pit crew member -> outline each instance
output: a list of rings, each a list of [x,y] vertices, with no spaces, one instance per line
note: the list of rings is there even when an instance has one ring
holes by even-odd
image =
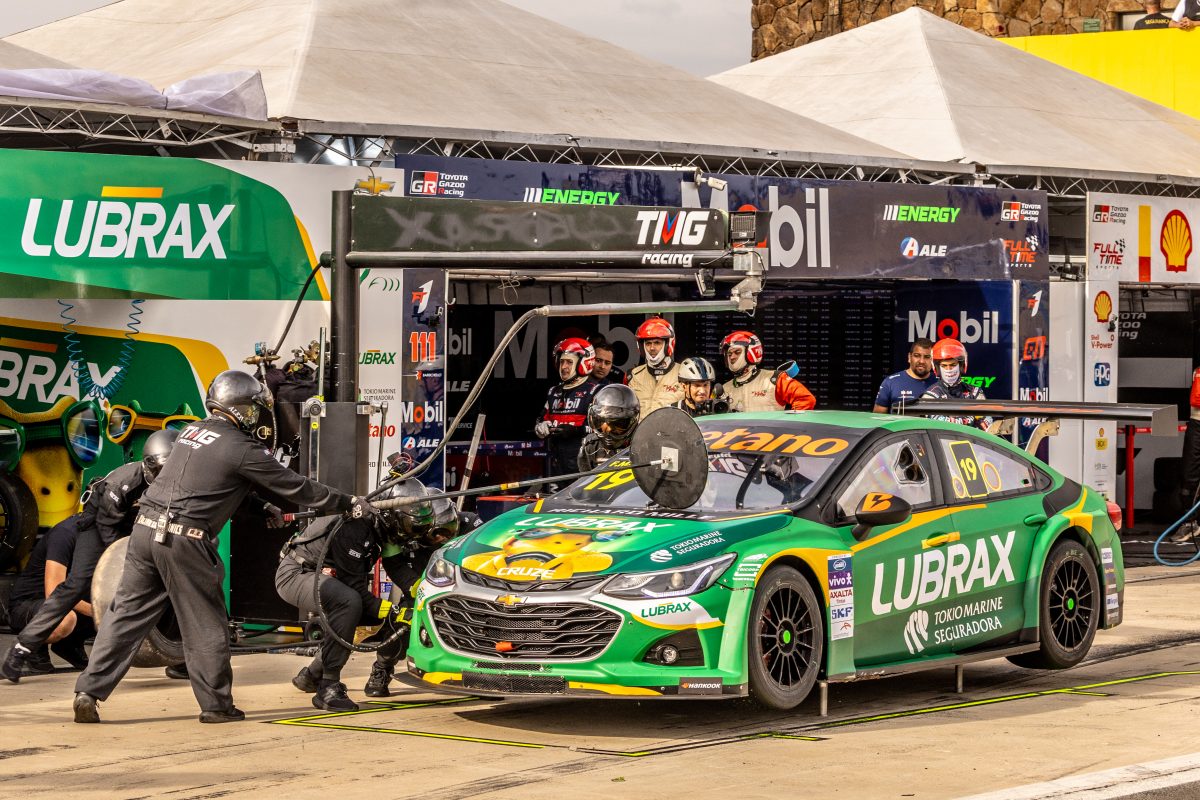
[[[777,411],[783,408],[775,399],[775,377],[760,366],[764,353],[763,346],[758,336],[751,331],[739,330],[727,335],[721,343],[720,350],[726,366],[733,375],[732,379],[724,384],[724,393],[731,408],[736,411]]]
[[[679,381],[679,366],[674,363],[675,337],[673,327],[662,317],[654,317],[644,321],[637,329],[636,337],[645,362],[630,371],[626,383],[637,395],[641,407],[640,418],[644,419],[653,410],[675,404],[682,396],[682,387]]]
[[[574,471],[578,452],[586,433],[587,412],[593,396],[600,385],[591,378],[595,350],[585,339],[569,338],[559,342],[554,349],[553,356],[560,382],[550,388],[542,414],[534,426],[535,435],[546,440],[549,454],[549,476],[561,475]]]

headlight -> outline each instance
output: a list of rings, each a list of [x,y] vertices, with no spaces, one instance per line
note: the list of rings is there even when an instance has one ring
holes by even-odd
[[[438,552],[434,554],[426,570],[425,579],[435,587],[445,587],[451,585],[455,580],[455,567]]]
[[[633,573],[617,575],[604,586],[602,593],[615,597],[636,599],[681,597],[699,593],[711,587],[736,558],[736,553],[674,569],[645,573]]]

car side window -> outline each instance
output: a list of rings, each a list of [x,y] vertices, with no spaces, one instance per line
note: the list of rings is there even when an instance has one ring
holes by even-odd
[[[923,439],[900,439],[889,442],[876,451],[863,462],[859,473],[842,493],[837,502],[839,517],[845,519],[853,516],[860,500],[870,492],[880,492],[904,498],[913,508],[930,505],[934,499],[929,467],[929,459]]]
[[[1037,472],[1032,464],[1019,457],[973,437],[950,435],[938,438],[938,446],[946,463],[947,491],[954,502],[988,499],[1019,494],[1033,490],[1037,484]]]

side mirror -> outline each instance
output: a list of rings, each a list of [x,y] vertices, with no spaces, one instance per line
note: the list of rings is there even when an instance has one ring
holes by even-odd
[[[870,492],[860,500],[855,512],[856,524],[852,532],[857,541],[863,539],[873,527],[902,523],[911,517],[912,509],[910,504],[901,497],[881,492]]]

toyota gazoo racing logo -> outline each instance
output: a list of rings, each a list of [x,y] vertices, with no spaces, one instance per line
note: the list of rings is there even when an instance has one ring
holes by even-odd
[[[934,245],[928,244],[922,245],[915,237],[905,237],[902,241],[900,247],[901,255],[910,260],[919,257],[946,257],[948,248],[947,245]]]
[[[431,196],[464,197],[469,176],[443,173],[436,171],[414,171],[411,175],[408,185],[409,193],[416,196]]]
[[[929,615],[927,611],[919,609],[910,615],[905,625],[903,634],[906,647],[910,654],[918,654],[924,650],[929,637]]]
[[[196,260],[206,256],[220,260],[227,258],[221,234],[236,206],[232,204],[166,203],[162,201],[164,187],[120,186],[103,186],[98,199],[87,200],[77,209],[77,201],[31,198],[27,206],[21,242],[22,249],[28,256],[97,259],[132,258]]]
[[[1040,219],[1042,204],[1034,204],[1011,201],[1001,203],[1001,217],[1002,221],[1016,222],[1021,221],[1036,222]]]
[[[887,563],[876,564],[872,590],[872,613],[878,616],[924,606],[935,601],[953,598],[1016,581],[1010,559],[1015,537],[1015,530],[1002,534],[993,534],[970,545],[956,541],[944,550],[930,549]]]
[[[1126,224],[1129,207],[1111,205],[1095,204],[1092,208],[1092,222],[1101,223]]]
[[[925,311],[909,310],[908,315],[908,342],[913,342],[920,338],[927,338],[935,341],[945,338],[954,338],[965,344],[979,343],[997,344],[999,340],[1000,324],[998,311],[984,311],[979,319],[973,318],[965,311],[960,312],[957,318],[946,317],[939,320],[935,311]]]

